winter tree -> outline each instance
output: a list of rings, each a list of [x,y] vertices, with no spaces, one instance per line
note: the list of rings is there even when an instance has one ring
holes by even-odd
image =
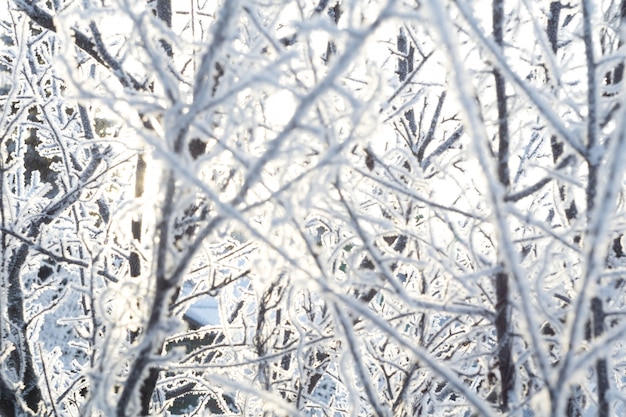
[[[470,0],[379,0],[67,1],[1,0],[0,43],[0,416],[105,416],[166,415],[446,416],[606,416],[626,413],[623,342],[626,335],[625,266],[623,207],[626,106],[622,103],[626,1]]]

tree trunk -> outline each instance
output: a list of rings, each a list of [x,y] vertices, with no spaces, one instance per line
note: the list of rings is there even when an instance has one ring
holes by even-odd
[[[505,270],[497,273],[495,279],[496,301],[496,313],[495,324],[498,343],[497,353],[500,376],[500,409],[505,412],[509,410],[509,398],[513,393],[515,382],[515,367],[513,362],[511,328],[511,314],[509,277]],[[508,164],[510,139],[508,125],[508,114],[505,79],[498,69],[493,69],[496,92],[496,98],[498,117],[498,144],[497,165],[499,181],[506,190],[510,185],[510,176]],[[504,0],[493,0],[492,9],[494,39],[500,48],[503,48]],[[502,269],[506,266],[501,264]]]

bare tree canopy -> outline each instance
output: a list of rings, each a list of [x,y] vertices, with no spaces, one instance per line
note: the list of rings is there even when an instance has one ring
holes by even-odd
[[[569,417],[625,415],[626,266],[624,209],[626,141],[626,108],[623,91],[626,0],[571,1],[531,0],[145,0],[0,0],[0,416],[7,416],[432,416],[536,416]]]

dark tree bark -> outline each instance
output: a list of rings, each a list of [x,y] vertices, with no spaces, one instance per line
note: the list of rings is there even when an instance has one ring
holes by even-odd
[[[171,0],[157,0],[156,10],[157,12],[157,17],[170,29],[172,25],[172,5]],[[173,57],[173,52],[172,47],[169,43],[164,40],[161,40],[161,43],[166,53],[169,57]]]
[[[402,28],[397,38],[397,46],[400,56],[398,59],[398,77],[400,82],[405,81],[408,75],[413,72],[414,48],[409,42]],[[409,108],[404,114],[407,124],[408,122],[409,130],[412,135],[411,141],[416,141],[417,127],[413,108]],[[421,163],[421,159],[418,158],[420,163]]]
[[[547,23],[547,27],[546,31],[553,53],[556,54],[558,49],[558,30],[560,18],[560,13],[563,6],[560,1],[554,1],[550,3],[550,13],[548,17]]]
[[[13,397],[14,414],[22,414],[18,396],[23,398],[28,409],[35,413],[39,412],[40,405],[43,399],[36,370],[34,366],[32,352],[29,342],[24,307],[25,296],[22,288],[21,271],[28,258],[29,245],[23,242],[12,256],[9,266],[8,281],[8,300],[7,311],[9,320],[11,324],[11,333],[14,333],[14,341],[17,345],[10,356],[9,364],[14,370],[16,375],[21,376],[22,391],[12,391],[7,395]],[[40,228],[32,224],[27,237],[35,237],[38,233]]]
[[[596,361],[596,375],[598,395],[598,416],[610,416],[610,406],[607,395],[610,388],[608,375],[607,358],[601,358]],[[591,309],[593,325],[593,336],[597,338],[601,336],[605,331],[605,313],[603,307],[603,300],[595,296],[591,301]]]
[[[496,303],[496,315],[495,324],[498,343],[497,353],[500,376],[500,407],[502,411],[509,411],[509,396],[513,394],[515,383],[515,367],[513,361],[512,348],[513,348],[511,332],[512,327],[511,320],[511,307],[509,281],[509,276],[504,270],[495,275]],[[496,98],[498,114],[498,148],[497,161],[499,182],[508,190],[510,184],[510,176],[508,164],[510,139],[508,125],[508,114],[505,79],[498,69],[494,69],[493,73],[496,90]],[[501,49],[504,43],[503,37],[504,15],[504,0],[493,0],[492,11],[494,39]]]
[[[14,413],[22,415],[21,404],[17,399],[19,395],[24,400],[25,404],[32,413],[39,413],[43,398],[39,380],[38,373],[34,366],[32,349],[29,343],[27,324],[24,307],[25,297],[22,285],[22,269],[27,261],[31,243],[23,242],[11,256],[8,271],[8,286],[7,307],[8,319],[11,325],[11,330],[14,334],[14,341],[16,348],[10,356],[9,361],[15,372],[20,378],[21,390],[4,392],[0,396],[0,400],[11,399],[15,408]],[[45,226],[51,223],[62,213],[78,200],[81,188],[77,188],[56,199],[45,208],[39,217],[31,223],[25,237],[29,240],[35,240]],[[82,172],[80,178],[80,183],[84,184],[93,176],[102,160],[102,156],[95,145],[92,149],[92,158],[89,164]],[[3,380],[0,389],[10,384]]]
[[[592,12],[590,2],[582,1],[583,27],[583,39],[585,46],[585,52],[587,76],[587,103],[588,109],[586,158],[588,170],[588,178],[586,191],[587,209],[587,225],[591,224],[596,206],[595,202],[597,191],[599,170],[602,160],[597,156],[598,136],[598,99],[596,69],[594,54],[594,46],[592,36]],[[601,357],[596,362],[596,368],[598,403],[598,416],[605,416],[610,415],[610,409],[607,397],[610,386],[607,370],[607,357]],[[604,319],[603,300],[596,297],[591,300],[591,317],[594,337],[598,339],[604,332]]]

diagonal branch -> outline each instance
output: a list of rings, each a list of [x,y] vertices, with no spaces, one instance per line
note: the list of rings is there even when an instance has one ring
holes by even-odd
[[[94,59],[100,64],[111,71],[125,87],[129,86],[138,91],[145,89],[145,86],[129,74],[124,71],[119,63],[110,57],[106,50],[101,49],[103,45],[99,45],[88,36],[76,28],[71,28],[74,40],[76,46]],[[52,15],[35,4],[31,1],[25,0],[12,0],[18,9],[24,13],[34,22],[45,29],[49,30],[56,33],[58,31]],[[97,30],[93,35],[98,36],[99,32]]]
[[[517,89],[522,92],[538,110],[555,131],[561,137],[574,149],[582,156],[586,157],[587,151],[579,138],[568,129],[562,122],[559,116],[552,108],[550,104],[543,98],[539,92],[523,80],[518,74],[514,72],[504,56],[499,50],[496,44],[490,39],[485,34],[466,6],[463,1],[455,0],[458,9],[463,17],[468,23],[478,42],[493,60],[493,64],[510,83],[517,87]]]

